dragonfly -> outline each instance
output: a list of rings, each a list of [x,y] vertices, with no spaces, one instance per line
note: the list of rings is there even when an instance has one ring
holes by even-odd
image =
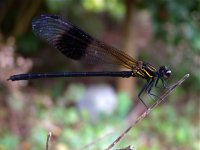
[[[109,65],[123,68],[128,70],[126,71],[110,71],[88,72],[67,72],[45,73],[35,73],[19,74],[10,76],[8,80],[14,81],[34,79],[43,78],[71,77],[121,77],[125,78],[134,77],[145,79],[147,82],[143,86],[138,95],[138,97],[143,104],[148,108],[144,102],[141,97],[142,93],[146,92],[150,97],[156,97],[156,95],[151,92],[153,86],[157,87],[158,81],[161,80],[163,88],[167,88],[166,80],[169,78],[172,72],[167,66],[162,66],[157,69],[152,65],[148,63],[142,61],[138,61],[133,58],[124,52],[96,39],[76,26],[65,20],[62,16],[56,15],[46,14],[42,14],[32,20],[32,29],[36,36],[42,39],[48,43],[48,44],[57,49],[64,55],[69,58],[88,64],[109,66]],[[54,61],[52,59],[48,61]]]

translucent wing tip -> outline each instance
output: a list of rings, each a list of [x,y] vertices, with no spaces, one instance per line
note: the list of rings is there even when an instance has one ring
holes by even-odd
[[[56,20],[62,20],[63,18],[61,16],[49,14],[41,14],[41,15],[34,18],[33,17],[32,24],[32,30],[34,31],[38,29],[39,26],[40,28],[41,23],[44,22],[45,24],[45,20],[47,24],[47,21],[51,19]]]
[[[42,14],[42,15],[35,17],[32,21],[32,29],[35,35],[46,41],[50,44],[52,44],[53,40],[57,39],[57,36],[61,35],[60,34],[65,32],[69,27],[70,29],[70,25],[66,22],[64,20],[61,16],[55,15],[46,14]]]

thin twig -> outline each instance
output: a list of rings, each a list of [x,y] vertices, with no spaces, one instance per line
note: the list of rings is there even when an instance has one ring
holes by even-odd
[[[130,145],[124,148],[116,149],[119,150],[133,150],[133,147]]]
[[[136,121],[125,130],[113,143],[106,148],[106,150],[109,150],[115,146],[120,140],[124,138],[131,129],[139,122],[143,119],[158,105],[162,102],[163,102],[166,97],[172,92],[173,92],[175,88],[176,88],[184,82],[189,76],[189,74],[186,74],[185,76],[180,79],[180,80],[175,83],[161,95],[153,105],[146,110],[143,114],[138,117]]]
[[[105,135],[101,137],[97,138],[90,143],[81,148],[80,150],[84,150],[87,149],[93,145],[101,141],[107,137],[113,134],[115,132],[113,131],[110,132]]]
[[[47,137],[46,146],[46,150],[49,150],[49,142],[51,138],[52,134],[50,131]]]

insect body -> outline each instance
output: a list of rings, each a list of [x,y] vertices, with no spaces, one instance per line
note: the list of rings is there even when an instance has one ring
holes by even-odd
[[[165,80],[170,77],[172,71],[165,66],[161,66],[158,70],[150,64],[135,60],[124,52],[95,39],[77,27],[73,25],[69,22],[65,20],[60,16],[56,15],[42,15],[35,18],[32,22],[32,28],[34,33],[52,46],[60,51],[64,55],[69,58],[90,64],[101,64],[124,68],[130,71],[120,71],[112,72],[114,71],[92,72],[64,72],[54,73],[20,74],[12,76],[8,79],[13,81],[20,80],[24,80],[42,78],[65,77],[95,77],[99,76],[122,77],[137,77],[142,78],[147,80],[147,83],[143,87],[138,95],[138,96],[145,106],[146,106],[140,97],[145,90],[150,96],[154,96],[151,92],[152,87],[157,84],[160,79],[166,89],[166,86]]]

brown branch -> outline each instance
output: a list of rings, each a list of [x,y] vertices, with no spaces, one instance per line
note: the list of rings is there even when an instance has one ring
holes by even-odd
[[[49,150],[49,142],[51,138],[52,134],[50,131],[47,137],[46,146],[46,150]]]
[[[124,148],[116,149],[119,150],[133,150],[133,147],[130,145]]]
[[[143,114],[138,117],[136,121],[125,130],[111,145],[107,146],[109,147],[105,149],[108,150],[109,150],[115,146],[119,141],[123,139],[132,128],[143,119],[147,116],[148,116],[151,111],[158,105],[165,100],[165,98],[179,86],[189,77],[189,74],[186,74],[185,76],[180,79],[180,80],[175,83],[161,95],[153,105],[146,110]]]

